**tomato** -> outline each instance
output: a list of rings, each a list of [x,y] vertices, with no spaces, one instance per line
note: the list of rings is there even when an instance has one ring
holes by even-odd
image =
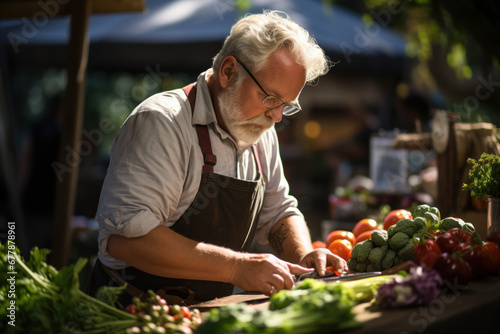
[[[472,271],[470,266],[464,259],[459,256],[455,256],[448,253],[441,253],[435,260],[433,264],[432,268],[438,272],[444,281],[447,281],[453,285],[458,288],[465,288],[470,282],[472,278]]]
[[[184,318],[190,319],[191,318],[191,314],[190,309],[186,306],[181,306],[181,314],[182,314]]]
[[[312,245],[313,249],[324,248],[326,248],[326,243],[322,241],[318,240],[313,242],[312,241]]]
[[[336,276],[340,276],[340,274],[336,269],[334,266],[328,266],[327,268],[326,266],[325,272],[326,270],[326,275],[333,275],[335,274]]]
[[[135,304],[129,304],[125,309],[125,311],[129,313],[134,315],[138,315],[139,312],[138,312]]]
[[[432,268],[433,264],[437,257],[441,255],[441,253],[438,253],[430,252],[426,254],[421,258],[421,260],[420,265],[425,266],[428,268]]]
[[[411,212],[404,209],[399,209],[391,211],[387,214],[384,220],[383,225],[383,229],[386,230],[391,226],[397,223],[399,220],[407,218],[409,219],[413,219]]]
[[[497,273],[500,269],[500,250],[496,244],[492,242],[487,241],[481,246],[481,250],[482,254],[481,259],[482,268],[486,274]]]
[[[427,239],[423,243],[419,241],[414,247],[414,254],[416,259],[418,263],[422,265],[424,264],[428,267],[431,268],[434,260],[442,253],[439,247],[434,239]],[[429,254],[435,254],[433,256]],[[424,262],[424,257],[425,259],[425,264]]]
[[[500,232],[492,232],[488,234],[486,238],[486,241],[488,241],[496,243],[499,248],[500,246]]]
[[[362,232],[357,238],[356,236],[355,244],[356,244],[363,241],[371,238],[372,229],[368,231]]]
[[[442,253],[452,253],[453,249],[459,244],[459,242],[455,236],[448,232],[444,233],[444,234],[440,235],[436,238],[436,242]]]
[[[376,221],[373,219],[366,218],[361,220],[354,226],[352,232],[356,238],[357,237],[362,233],[366,231],[371,231],[377,229],[378,229],[378,225]]]
[[[452,228],[447,232],[451,234],[457,239],[458,243],[463,242],[465,242],[471,245],[475,244],[473,235],[471,233],[460,228]]]
[[[331,243],[335,240],[341,239],[345,239],[349,241],[352,244],[356,243],[355,242],[355,237],[352,232],[344,230],[335,230],[330,233],[327,237],[325,243],[326,248],[328,248]]]
[[[337,255],[347,261],[350,259],[352,250],[352,245],[348,240],[344,239],[337,239],[332,242],[328,248],[332,253]]]
[[[452,252],[454,253],[458,252],[462,254],[462,258],[470,265],[472,272],[473,277],[479,276],[484,274],[484,272],[481,261],[482,261],[482,251],[480,245],[471,245],[465,242],[461,242],[454,248]]]

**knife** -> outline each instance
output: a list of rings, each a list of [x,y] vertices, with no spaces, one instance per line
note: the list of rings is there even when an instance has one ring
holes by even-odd
[[[378,276],[383,274],[379,271],[371,272],[356,273],[340,275],[341,276],[333,274],[326,276],[319,276],[317,272],[314,271],[310,273],[306,273],[294,278],[294,280],[296,283],[303,280],[307,278],[312,278],[324,281],[346,281]]]
[[[388,269],[381,271],[366,272],[358,273],[359,272],[339,275],[332,274],[324,276],[319,276],[316,270],[312,272],[303,274],[297,277],[293,276],[295,284],[296,283],[306,278],[312,278],[325,281],[342,281],[353,280],[371,277],[382,275],[390,275],[398,273],[400,271],[407,271],[415,264],[411,261],[407,261]]]

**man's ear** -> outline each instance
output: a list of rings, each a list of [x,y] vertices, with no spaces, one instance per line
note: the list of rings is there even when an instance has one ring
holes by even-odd
[[[226,88],[234,77],[236,73],[237,69],[237,64],[236,59],[232,56],[226,56],[222,61],[219,70],[219,81],[220,85],[222,88]]]

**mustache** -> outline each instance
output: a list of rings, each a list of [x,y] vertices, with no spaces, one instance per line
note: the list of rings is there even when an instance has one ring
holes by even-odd
[[[235,124],[239,125],[252,126],[252,125],[262,127],[268,128],[274,125],[275,123],[273,119],[263,114],[261,114],[247,120],[242,120],[235,123]]]

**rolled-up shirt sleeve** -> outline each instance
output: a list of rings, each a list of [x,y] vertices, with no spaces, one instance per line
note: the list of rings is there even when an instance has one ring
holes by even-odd
[[[189,164],[190,148],[185,146],[186,138],[182,138],[187,131],[179,131],[178,126],[165,112],[139,109],[128,118],[121,128],[113,144],[108,172],[103,185],[96,217],[100,229],[99,238],[100,250],[104,256],[109,256],[107,249],[108,236],[113,234],[129,237],[137,237],[145,235],[160,224],[168,225],[172,218],[172,213],[176,210],[186,177],[186,169]]]
[[[302,213],[298,210],[298,203],[295,197],[289,195],[289,185],[285,177],[279,149],[277,134],[273,128],[259,140],[258,149],[264,176],[266,183],[266,188],[263,206],[260,214],[256,237],[258,242],[264,244],[268,244],[268,236],[270,231],[276,223],[287,216],[296,215],[303,217]]]

